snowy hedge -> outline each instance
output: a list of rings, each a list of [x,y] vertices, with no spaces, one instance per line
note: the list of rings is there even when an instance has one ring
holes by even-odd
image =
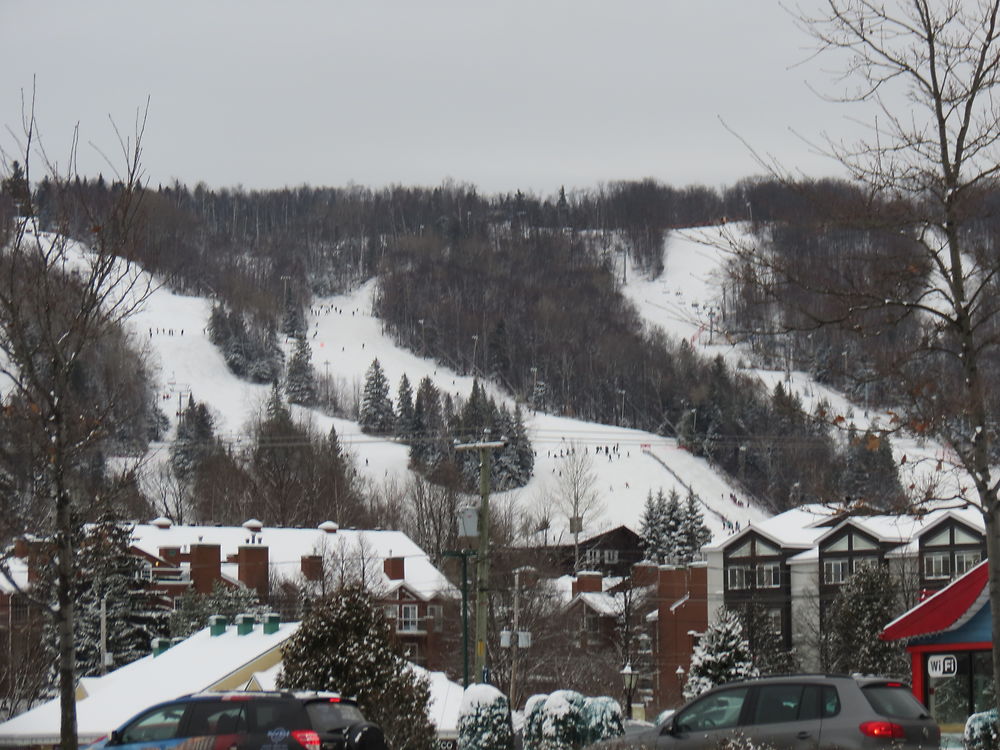
[[[481,684],[472,684],[465,690],[459,712],[458,727],[458,750],[510,750],[513,746],[513,731],[511,721],[509,702],[506,696],[493,686]]]
[[[987,711],[972,714],[966,722],[964,732],[964,745],[967,750],[997,750],[1000,746],[1000,727],[998,727],[997,709],[991,709]]]
[[[623,734],[622,712],[618,702],[609,697],[586,698],[576,691],[560,690],[548,695],[537,695],[530,697],[525,706],[525,719],[523,733],[523,750],[575,750],[591,743]]]

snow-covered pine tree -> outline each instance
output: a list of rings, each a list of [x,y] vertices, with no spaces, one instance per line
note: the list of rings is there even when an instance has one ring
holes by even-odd
[[[665,502],[662,518],[661,540],[660,545],[663,562],[677,563],[680,544],[680,532],[682,509],[679,493],[673,486]]]
[[[176,477],[186,483],[193,475],[202,459],[213,451],[215,445],[214,422],[205,404],[194,400],[193,396],[189,396],[189,401],[178,422],[176,438],[170,449],[170,464]]]
[[[413,436],[416,429],[414,399],[411,385],[405,373],[403,373],[400,379],[397,392],[397,407],[396,436],[405,441],[409,441]]]
[[[285,390],[289,403],[308,406],[313,405],[316,401],[317,394],[315,374],[311,359],[312,355],[311,348],[305,338],[297,338],[295,341],[294,350],[287,367]]]
[[[458,726],[458,750],[512,750],[514,739],[509,702],[506,696],[495,687],[483,684],[472,684],[465,689],[459,711]]]
[[[723,608],[717,614],[716,618],[709,626],[693,652],[687,681],[683,689],[684,699],[691,700],[717,685],[732,681],[754,677],[758,674],[739,618],[734,612]]]
[[[587,729],[586,745],[620,736],[624,733],[623,718],[621,706],[615,699],[607,696],[585,698],[584,713]]]
[[[766,608],[758,602],[750,601],[733,609],[740,619],[756,669],[761,676],[792,673],[797,671],[797,661],[794,651],[786,648],[779,633],[775,631],[774,624]]]
[[[680,517],[678,527],[676,555],[678,563],[683,564],[692,562],[699,554],[701,547],[711,539],[711,532],[704,523],[701,508],[701,502],[690,488],[685,504],[679,506]]]
[[[79,544],[79,579],[77,584],[75,633],[78,672],[84,677],[102,674],[100,637],[101,629],[101,605],[103,600],[107,625],[107,652],[110,658],[109,670],[121,667],[149,653],[152,638],[167,634],[167,611],[159,605],[158,598],[144,572],[144,562],[130,552],[132,527],[109,518],[105,518],[87,528]]]
[[[390,387],[385,374],[377,358],[372,361],[366,374],[359,417],[359,421],[362,431],[371,434],[387,435],[394,432],[396,419],[392,403],[389,395]]]
[[[909,661],[899,643],[880,640],[879,634],[886,624],[899,615],[903,609],[898,598],[899,590],[888,567],[879,563],[860,566],[841,587],[824,618],[829,624],[827,629],[828,659],[827,668],[838,672],[886,675],[903,677],[908,675]]]
[[[513,442],[518,461],[519,472],[516,486],[524,486],[533,477],[534,461],[534,450],[527,433],[522,411],[519,404],[515,405]]]
[[[366,717],[381,726],[390,747],[418,750],[433,750],[436,746],[435,730],[428,717],[429,691],[428,680],[414,671],[393,642],[383,610],[375,604],[369,592],[359,586],[347,586],[333,596],[315,603],[303,619],[299,629],[283,646],[283,671],[279,679],[280,688],[315,690],[332,690],[357,697],[359,705]]]
[[[662,498],[662,489],[657,497],[649,489],[640,522],[640,544],[645,560],[660,564],[664,562],[661,555],[661,543],[660,532],[663,524],[661,514],[662,507],[658,500]]]
[[[427,375],[419,382],[414,407],[414,430],[410,451],[410,461],[416,467],[430,473],[447,455],[442,451],[441,441],[447,439],[444,432],[444,419],[439,391]]]
[[[542,750],[577,750],[586,744],[588,732],[584,711],[585,703],[584,696],[576,691],[568,690],[556,690],[546,698],[543,708],[541,732],[542,740]]]
[[[285,308],[281,324],[281,332],[287,336],[297,338],[304,338],[307,331],[307,327],[302,305],[295,299],[293,291],[286,291]]]
[[[514,421],[506,405],[501,405],[498,410],[491,434],[497,438],[506,440],[505,446],[495,451],[491,461],[491,474],[492,486],[501,491],[522,486],[520,470],[514,436]]]

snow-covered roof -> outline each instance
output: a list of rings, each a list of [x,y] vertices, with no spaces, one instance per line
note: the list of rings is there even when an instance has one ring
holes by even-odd
[[[618,602],[617,597],[606,592],[584,592],[579,594],[572,600],[571,605],[579,601],[592,610],[601,615],[614,616],[618,614],[621,608]]]
[[[717,543],[703,547],[704,551],[718,551],[735,543],[754,531],[779,547],[809,547],[828,530],[818,525],[832,517],[829,509],[822,505],[814,504],[791,509],[773,517],[760,521],[752,521],[735,534]]]
[[[229,555],[236,555],[240,547],[253,543],[268,547],[268,561],[273,575],[280,579],[295,579],[300,576],[302,555],[320,555],[339,567],[342,563],[349,567],[365,566],[367,577],[381,577],[383,590],[391,590],[403,583],[416,594],[428,598],[438,593],[455,593],[454,587],[432,563],[424,551],[404,533],[399,531],[342,529],[329,533],[320,529],[264,528],[257,534],[243,527],[168,525],[160,523],[138,525],[134,528],[132,543],[136,548],[157,556],[161,548],[173,547],[188,548],[194,544],[218,544],[223,562]],[[383,572],[382,563],[386,558],[404,558],[404,579],[394,582]],[[236,569],[224,564],[223,571],[235,578]]]
[[[227,678],[236,680],[242,670],[270,655],[276,660],[280,657],[279,647],[299,628],[299,623],[280,624],[276,633],[265,634],[258,625],[250,634],[238,635],[235,627],[229,627],[222,635],[212,636],[208,627],[157,656],[149,655],[101,677],[88,679],[80,685],[86,696],[77,699],[78,729],[81,741],[92,741],[106,734],[149,706],[187,694],[219,687],[229,688]],[[29,745],[58,743],[60,728],[60,708],[58,699],[54,699],[0,724],[0,745]],[[243,680],[244,684],[253,673],[252,668]]]

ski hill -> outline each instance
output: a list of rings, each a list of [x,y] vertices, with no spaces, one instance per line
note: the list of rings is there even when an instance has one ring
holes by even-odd
[[[501,494],[497,501],[513,503],[538,517],[550,519],[547,541],[566,540],[568,522],[556,507],[557,486],[563,463],[571,450],[584,451],[591,455],[595,489],[601,496],[603,509],[588,522],[585,534],[592,534],[624,524],[638,530],[645,499],[650,492],[676,490],[683,498],[691,490],[702,500],[705,521],[717,539],[735,526],[764,520],[768,515],[730,479],[667,438],[637,430],[588,422],[525,410],[525,420],[536,455],[534,478],[523,489]],[[132,319],[136,335],[144,344],[159,375],[164,410],[175,424],[177,411],[190,395],[208,405],[214,414],[218,436],[237,446],[248,441],[248,423],[263,407],[270,388],[241,380],[228,371],[220,351],[208,340],[209,299],[178,295],[162,287],[153,292],[143,310]],[[633,270],[622,289],[649,326],[658,326],[671,336],[685,339],[706,356],[722,355],[733,368],[749,360],[741,346],[726,339],[718,330],[724,250],[719,248],[725,232],[740,231],[734,225],[671,233],[664,244],[665,270],[656,280],[644,279]],[[346,294],[315,299],[306,317],[315,371],[335,379],[341,387],[360,392],[367,369],[377,357],[392,385],[392,396],[404,372],[414,387],[427,375],[443,393],[468,397],[474,379],[397,346],[371,311],[375,282],[371,280]],[[368,482],[405,482],[409,475],[407,447],[394,441],[363,434],[356,423],[295,406],[294,415],[326,433],[333,424],[344,448],[353,454],[358,471]],[[863,426],[877,424],[885,415],[859,415],[843,395],[818,385],[802,372],[751,370],[768,389],[781,379],[810,409],[822,399]],[[941,459],[940,449],[897,438],[896,451],[915,457]],[[154,445],[154,460],[164,460],[169,444]],[[910,461],[910,472],[926,471],[928,461]],[[509,397],[491,388],[493,396],[511,402]]]

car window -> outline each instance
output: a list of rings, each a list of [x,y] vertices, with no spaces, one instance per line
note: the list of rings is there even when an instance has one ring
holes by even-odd
[[[803,684],[778,684],[776,685],[766,685],[759,687],[752,720],[753,724],[765,724],[796,721],[799,717],[800,708],[803,702]]]
[[[841,705],[837,689],[834,686],[826,685],[822,687],[822,718],[829,718],[838,715],[840,711]]]
[[[176,704],[154,710],[138,718],[124,729],[120,734],[120,744],[128,744],[150,742],[170,739],[178,736],[181,721],[184,711],[184,704]]]
[[[255,701],[251,702],[251,714],[250,727],[251,731],[265,733],[273,729],[279,729],[290,730],[311,728],[305,709],[296,701]]]
[[[678,714],[675,724],[680,731],[701,731],[711,729],[723,729],[737,726],[744,702],[749,689],[744,687],[716,692],[704,697]]]
[[[863,693],[875,711],[883,716],[895,718],[914,719],[926,716],[927,712],[923,705],[915,698],[908,688],[902,685],[886,685],[872,685],[862,688]]]
[[[306,707],[313,729],[319,732],[325,732],[331,729],[340,728],[365,720],[363,715],[356,705],[346,703],[332,702],[328,700],[307,703]]]
[[[192,703],[189,711],[188,724],[184,733],[188,736],[198,736],[236,734],[247,731],[246,713],[246,702],[201,701]]]

